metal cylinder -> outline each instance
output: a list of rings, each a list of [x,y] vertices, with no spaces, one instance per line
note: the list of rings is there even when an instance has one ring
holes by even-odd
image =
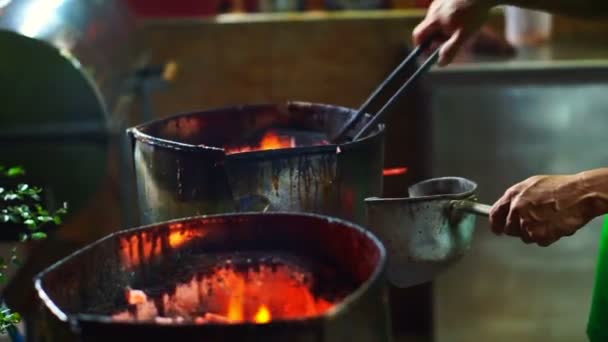
[[[35,282],[38,294],[44,304],[45,319],[41,327],[45,341],[105,341],[160,340],[187,341],[249,341],[348,342],[352,341],[391,342],[390,324],[385,276],[385,250],[380,241],[361,227],[338,219],[311,214],[283,213],[253,213],[198,217],[167,222],[118,232],[100,240],[52,266],[36,277]],[[271,321],[265,324],[242,323],[228,324],[156,324],[152,322],[114,322],[108,314],[117,302],[124,301],[124,289],[138,283],[162,282],[167,273],[158,273],[163,269],[172,268],[189,256],[198,257],[214,251],[272,253],[282,250],[298,256],[314,257],[325,265],[333,265],[354,281],[355,287],[335,306],[324,314],[307,318]],[[177,231],[190,239],[177,247],[172,245],[170,236]],[[159,244],[163,248],[136,248],[157,239],[167,242]]]
[[[285,105],[249,105],[181,115],[141,125],[128,130],[133,139],[134,159],[141,218],[144,224],[187,216],[244,210],[242,204],[253,199],[263,199],[268,202],[270,211],[309,212],[333,216],[363,224],[365,218],[364,201],[366,197],[381,196],[384,140],[384,128],[381,124],[369,135],[359,140],[340,145],[300,146],[292,148],[225,155],[223,147],[255,132],[273,127],[301,130],[333,136],[355,112],[351,109],[329,105],[292,102]],[[351,131],[356,133],[367,121],[369,117]]]

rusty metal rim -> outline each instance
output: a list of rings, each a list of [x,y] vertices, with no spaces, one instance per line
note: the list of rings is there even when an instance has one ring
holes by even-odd
[[[159,120],[144,123],[131,128],[127,129],[127,133],[137,140],[155,146],[168,149],[192,152],[220,152],[228,158],[233,159],[252,158],[254,159],[259,158],[278,157],[286,155],[290,156],[304,154],[333,153],[338,153],[338,147],[344,147],[348,148],[368,141],[376,137],[385,133],[385,125],[381,123],[370,133],[362,139],[341,144],[332,144],[326,145],[297,147],[286,149],[281,149],[261,151],[256,151],[244,153],[226,154],[224,148],[202,144],[196,145],[188,144],[160,138],[152,136],[143,132],[142,128],[148,126],[153,123],[160,123],[179,118],[218,111],[225,111],[230,109],[239,110],[255,108],[275,107],[279,104],[266,103],[227,107],[215,108],[198,112],[190,112],[178,114]],[[317,103],[309,103],[313,105],[325,106],[352,112],[354,110],[347,107]],[[287,102],[288,105],[295,102]]]
[[[150,322],[115,322],[109,316],[89,314],[66,314],[56,305],[43,288],[42,281],[44,276],[70,259],[79,255],[105,241],[120,236],[160,226],[167,226],[171,224],[197,220],[228,219],[243,218],[261,216],[278,216],[309,217],[329,222],[336,222],[348,228],[353,229],[369,238],[377,247],[380,255],[378,265],[368,279],[325,314],[308,318],[285,320],[275,320],[263,326],[275,326],[307,324],[311,322],[333,319],[344,312],[366,293],[372,285],[379,281],[385,281],[381,277],[386,268],[386,248],[374,234],[361,226],[351,222],[337,218],[323,215],[308,213],[278,212],[268,213],[246,212],[242,213],[195,216],[166,221],[118,231],[108,235],[78,250],[64,258],[56,262],[34,277],[34,285],[40,299],[53,314],[61,321],[70,323],[74,328],[78,328],[78,322],[106,323],[145,326],[158,326],[158,324]],[[259,327],[260,324],[247,322],[238,324],[231,324],[231,326],[248,327]],[[167,327],[184,327],[201,326],[192,323],[187,324],[168,324]],[[210,323],[205,326],[227,326],[224,324],[216,324]]]
[[[474,196],[477,190],[478,184],[470,180],[460,177],[440,177],[419,182],[414,185],[422,185],[428,183],[432,181],[443,180],[463,180],[471,185],[471,189],[467,191],[455,194],[443,194],[427,196],[408,197],[394,198],[388,198],[370,197],[365,199],[364,201],[373,203],[386,202],[398,202],[403,201],[416,202],[420,202],[432,200],[440,200],[444,199],[449,200],[458,200],[468,198]]]

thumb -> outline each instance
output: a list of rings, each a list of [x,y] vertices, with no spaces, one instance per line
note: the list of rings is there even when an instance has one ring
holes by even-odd
[[[413,41],[416,46],[420,45],[428,39],[435,35],[441,31],[441,27],[439,22],[425,19],[414,29],[413,34]]]
[[[452,35],[442,46],[439,53],[439,58],[438,65],[444,66],[452,62],[453,59],[463,44],[466,38],[464,34],[462,29],[460,29],[455,31]]]

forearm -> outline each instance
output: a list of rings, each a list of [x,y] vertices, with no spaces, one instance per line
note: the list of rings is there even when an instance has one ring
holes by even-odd
[[[497,5],[509,5],[532,9],[540,10],[563,15],[584,18],[603,18],[608,17],[608,0],[496,0]]]
[[[599,216],[608,213],[608,168],[600,168],[598,169],[590,170],[582,172],[576,175],[579,180],[581,189],[585,194],[585,201],[589,207],[593,216]]]

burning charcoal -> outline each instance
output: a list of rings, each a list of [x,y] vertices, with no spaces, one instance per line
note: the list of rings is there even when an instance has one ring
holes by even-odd
[[[223,323],[227,324],[231,323],[231,320],[227,317],[218,314],[210,313],[205,313],[205,314],[202,318],[202,320],[206,323]]]
[[[147,301],[147,297],[145,293],[143,291],[139,290],[127,289],[126,294],[126,299],[129,304],[134,305],[142,304],[146,302]]]
[[[173,319],[168,317],[155,317],[154,321],[159,324],[171,324],[173,323]]]
[[[300,146],[310,146],[325,145],[329,144],[328,139],[325,133],[320,132],[289,129],[268,129],[256,138],[249,140],[251,141],[225,147],[226,154],[232,154],[259,151],[281,149],[292,148]]]
[[[330,309],[344,297],[337,297],[333,292],[336,286],[347,289],[346,294],[350,288],[339,280],[337,273],[332,273],[332,277],[328,279],[327,266],[315,265],[312,261],[289,255],[260,253],[245,253],[223,257],[215,256],[216,266],[211,268],[207,264],[202,272],[196,273],[198,268],[195,259],[167,278],[176,282],[163,287],[162,291],[150,289],[143,290],[127,289],[128,302],[133,303],[129,309],[131,314],[122,312],[113,316],[118,320],[153,320],[160,324],[179,324],[184,322],[227,324],[243,322],[267,323],[273,319],[287,319],[319,315]],[[209,256],[200,262],[208,264]]]
[[[124,311],[116,314],[112,316],[112,319],[116,321],[133,321],[134,319],[133,315],[129,312],[128,311]]]

